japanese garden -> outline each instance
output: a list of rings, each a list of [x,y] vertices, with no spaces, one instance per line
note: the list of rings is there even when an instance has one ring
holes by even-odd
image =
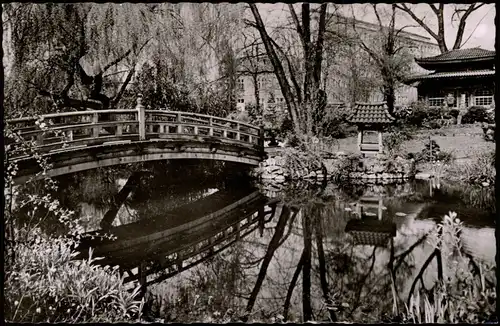
[[[4,95],[3,107],[4,167],[4,320],[9,323],[105,323],[122,322],[145,323],[313,322],[366,323],[498,323],[496,266],[495,3],[444,4],[408,3],[13,3],[2,4]]]

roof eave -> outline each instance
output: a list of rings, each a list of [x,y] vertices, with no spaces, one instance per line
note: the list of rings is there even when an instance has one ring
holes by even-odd
[[[492,61],[492,63],[495,59],[495,55],[492,55],[492,56],[477,58],[452,59],[448,60],[426,60],[426,58],[415,58],[415,62],[421,67],[425,69],[432,70],[432,67],[439,66],[446,64],[469,63],[485,62]]]

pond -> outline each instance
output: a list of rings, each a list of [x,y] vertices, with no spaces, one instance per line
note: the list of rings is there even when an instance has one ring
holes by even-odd
[[[147,291],[146,319],[151,321],[180,322],[236,320],[251,321],[346,321],[375,322],[405,309],[410,293],[421,287],[431,289],[442,272],[444,278],[454,279],[456,257],[468,257],[482,268],[485,281],[496,284],[495,198],[492,189],[470,187],[446,182],[419,181],[383,186],[290,183],[281,186],[256,184],[239,173],[233,173],[230,178],[221,178],[219,173],[229,174],[220,169],[211,174],[195,166],[180,164],[166,170],[158,167],[134,171],[117,168],[84,172],[60,177],[56,196],[64,206],[75,211],[85,235],[79,248],[82,258],[88,257],[88,247],[93,247],[94,256],[104,257],[100,264],[120,267],[126,282],[144,284]],[[424,236],[435,229],[452,210],[463,224],[458,235],[461,246],[458,252],[449,247],[449,258],[444,257],[440,265],[435,258],[423,272],[420,282],[416,282],[423,265],[435,249],[431,236]],[[47,232],[68,232],[53,225],[49,218],[40,223]],[[450,242],[443,241],[445,248]]]

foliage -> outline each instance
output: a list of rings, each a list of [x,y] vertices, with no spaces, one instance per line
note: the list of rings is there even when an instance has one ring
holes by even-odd
[[[412,140],[414,138],[413,129],[406,127],[400,128],[392,128],[392,130],[389,130],[389,134],[384,137],[384,147],[388,149],[389,154],[392,155],[398,152],[404,142]]]
[[[449,164],[454,160],[454,156],[452,152],[449,152],[442,150],[435,140],[429,138],[424,144],[424,148],[420,152],[416,153],[411,153],[410,157],[414,158],[417,163],[426,162],[440,162],[444,164]]]
[[[61,207],[61,203],[50,195],[50,191],[57,191],[58,185],[48,177],[41,184],[43,189],[37,189],[36,182],[23,187],[14,186],[13,179],[17,173],[17,165],[10,159],[13,152],[23,152],[36,157],[44,176],[49,166],[40,155],[33,150],[34,146],[33,142],[25,141],[6,127],[5,136],[15,142],[5,146],[4,164],[8,168],[4,171],[5,193],[4,215],[6,228],[4,252],[5,262],[5,318],[12,322],[104,322],[127,321],[133,318],[140,318],[143,303],[136,299],[139,288],[131,292],[125,286],[117,270],[111,270],[107,267],[98,267],[92,263],[97,259],[90,258],[84,261],[73,261],[76,254],[73,249],[78,245],[82,229],[78,218],[73,218],[73,212]],[[66,230],[67,236],[50,235],[42,231],[40,224],[49,217],[53,217],[53,224],[61,226]],[[32,184],[36,190],[43,190],[46,194],[28,192]],[[38,123],[39,128],[47,128],[43,123]]]
[[[486,182],[491,185],[495,185],[496,173],[495,157],[496,157],[495,151],[491,152],[478,154],[472,162],[468,163],[461,164],[457,173],[458,175],[462,176],[463,180],[470,183],[481,183]]]
[[[335,169],[333,169],[332,175],[332,179],[336,181],[340,181],[347,178],[349,173],[355,171],[362,166],[362,154],[358,153],[350,153],[340,159]]]
[[[342,105],[338,106],[334,105],[333,108],[326,107],[325,113],[323,118],[321,122],[321,135],[331,137],[336,139],[345,138],[352,134],[353,128],[347,121],[347,119],[351,113],[351,111],[349,108]]]
[[[441,118],[441,114],[440,109],[430,108],[425,101],[418,101],[412,103],[408,112],[404,120],[405,123],[416,127],[429,127],[430,122]]]
[[[6,82],[6,112],[11,116],[22,116],[66,110],[73,108],[112,108],[133,107],[138,91],[144,94],[145,104],[152,108],[171,107],[176,109],[225,116],[234,109],[234,92],[236,75],[234,46],[240,19],[241,5],[225,4],[126,4],[105,3],[47,4],[15,3],[5,5],[6,29],[12,37],[7,39],[10,57]]]
[[[142,302],[135,300],[140,287],[131,292],[126,288],[117,270],[98,266],[93,264],[97,259],[91,257],[87,260],[79,261],[72,260],[76,253],[71,250],[71,242],[63,238],[50,238],[42,233],[40,229],[19,229],[19,237],[24,240],[16,244],[14,252],[14,261],[5,272],[5,296],[6,300],[5,315],[6,320],[18,322],[102,322],[128,321],[139,317],[142,307]]]
[[[474,123],[479,122],[493,123],[494,121],[488,112],[488,111],[485,107],[479,106],[473,106],[469,108],[468,108],[467,112],[463,115],[462,119],[462,123],[466,124],[470,124]]]
[[[494,321],[496,308],[495,267],[480,261],[474,261],[472,256],[468,256],[462,252],[460,234],[463,224],[457,217],[456,213],[450,212],[431,234],[428,241],[438,249],[444,264],[448,266],[451,277],[446,277],[429,291],[423,288],[409,297],[409,304],[406,308],[406,319],[415,323],[474,323]],[[471,271],[470,264],[476,271]],[[493,276],[493,280],[487,276]]]
[[[259,126],[263,125],[263,116],[262,107],[254,104],[246,104],[245,106],[245,110],[248,114],[250,123]]]
[[[311,171],[315,171],[323,168],[322,157],[321,159],[320,153],[313,151],[310,147],[306,142],[302,141],[298,147],[287,147],[283,149],[280,153],[284,161],[283,168],[287,170],[292,174],[296,171],[302,171],[306,170]]]

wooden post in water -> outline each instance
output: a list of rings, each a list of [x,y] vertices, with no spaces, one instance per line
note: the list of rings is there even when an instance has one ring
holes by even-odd
[[[379,149],[379,153],[382,153],[383,151],[382,133],[379,129],[378,134],[378,141]]]
[[[137,104],[136,108],[138,112],[139,133],[139,140],[145,140],[146,138],[146,129],[145,112],[145,108],[142,104],[142,94],[139,94],[137,100]]]

